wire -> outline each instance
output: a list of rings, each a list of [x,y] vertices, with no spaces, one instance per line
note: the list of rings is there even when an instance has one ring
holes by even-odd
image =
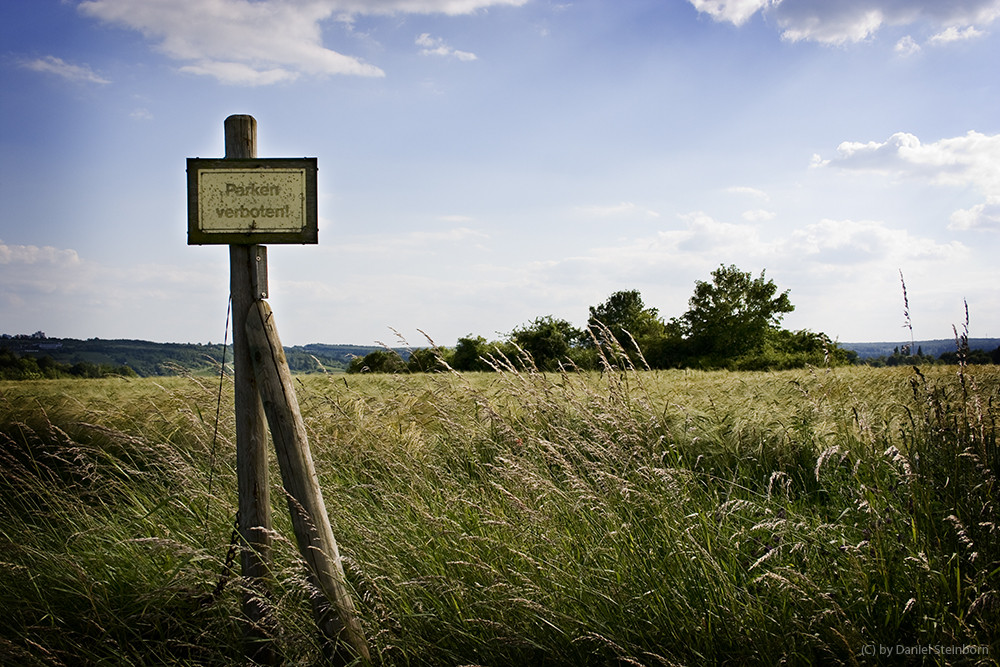
[[[209,538],[209,529],[210,509],[212,497],[214,474],[221,408],[222,396],[225,372],[226,355],[228,344],[228,338],[230,319],[232,307],[232,295],[230,294],[228,299],[224,339],[220,369],[219,383],[217,395],[217,403],[214,428],[210,457],[210,468],[208,478],[208,496],[206,501],[205,522],[206,544]]]

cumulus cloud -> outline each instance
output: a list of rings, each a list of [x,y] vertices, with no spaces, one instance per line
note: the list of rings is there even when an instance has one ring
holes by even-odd
[[[784,39],[791,41],[813,41],[830,44],[843,44],[867,40],[885,26],[902,26],[922,23],[940,30],[941,40],[967,39],[978,35],[980,27],[990,24],[1000,16],[1000,0],[911,0],[903,3],[898,0],[840,0],[833,2],[826,0],[688,0],[699,11],[707,14],[716,20],[741,25],[758,12],[766,14],[779,28]],[[912,47],[907,42],[902,48]]]
[[[1000,198],[1000,135],[985,135],[971,130],[966,135],[924,144],[913,134],[900,132],[893,135],[885,142],[842,142],[837,149],[837,157],[829,161],[829,165],[847,169],[858,169],[929,177],[936,184],[975,187],[990,198]]]
[[[421,55],[432,55],[448,57],[453,57],[459,60],[466,61],[476,60],[477,56],[473,53],[464,51],[457,50],[449,46],[440,38],[431,37],[429,33],[423,33],[416,38],[415,43],[419,46],[424,47],[420,50]]]
[[[885,142],[842,142],[837,149],[837,157],[822,163],[829,166],[924,178],[937,185],[974,188],[984,195],[986,201],[969,209],[957,211],[951,216],[950,229],[957,230],[982,229],[998,229],[1000,218],[1000,135],[987,135],[972,131],[963,136],[942,139],[931,143],[923,143],[914,135],[902,132],[894,134]]]
[[[958,231],[975,230],[1000,231],[1000,198],[993,197],[986,202],[972,207],[954,212],[950,218],[949,229]]]
[[[904,57],[913,55],[920,52],[922,48],[914,39],[912,36],[908,35],[899,40],[895,46],[894,49],[896,53]]]
[[[495,5],[521,5],[528,0],[315,0],[308,2],[293,0],[127,0],[86,0],[78,5],[81,13],[100,20],[139,31],[168,57],[187,63],[181,69],[185,72],[213,77],[224,83],[240,85],[267,85],[293,80],[300,75],[345,75],[382,77],[385,71],[354,56],[343,54],[323,46],[321,24],[329,20],[337,20],[349,26],[353,15],[388,15],[400,13],[440,13],[448,15],[468,14]],[[465,58],[473,54],[454,51],[448,54]]]
[[[22,66],[29,70],[54,74],[70,81],[86,83],[107,84],[111,82],[98,75],[88,65],[77,65],[69,63],[57,57],[49,55],[43,58],[23,61]]]

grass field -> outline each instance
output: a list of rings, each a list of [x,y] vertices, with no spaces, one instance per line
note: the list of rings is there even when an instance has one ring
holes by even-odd
[[[1000,532],[997,527],[999,370],[936,367],[880,369],[860,367],[763,373],[677,371],[561,374],[518,373],[299,377],[298,392],[328,509],[375,661],[387,665],[548,665],[996,664],[1000,658]],[[231,381],[226,381],[216,435],[216,386],[211,379],[189,377],[0,383],[0,664],[36,665],[241,664],[243,582],[236,575],[213,597],[226,558],[236,505]],[[310,611],[307,579],[294,547],[279,475],[272,471],[275,543],[268,634],[288,664],[314,664],[322,651]]]

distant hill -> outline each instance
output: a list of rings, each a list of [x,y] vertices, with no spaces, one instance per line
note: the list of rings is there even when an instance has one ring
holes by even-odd
[[[0,349],[6,349],[20,356],[49,357],[62,364],[90,363],[99,366],[128,366],[141,376],[174,375],[182,370],[196,374],[216,372],[222,356],[222,344],[164,343],[123,339],[108,340],[95,338],[84,340],[36,336],[0,337]],[[378,348],[377,346],[311,344],[284,348],[291,371],[302,373],[313,372],[339,372],[344,370],[354,356],[363,356]],[[232,363],[232,345],[226,351],[227,365]],[[396,350],[405,358],[408,354],[403,350]]]
[[[905,344],[899,341],[892,342],[850,343],[838,343],[841,348],[854,351],[863,359],[883,356],[888,357],[896,351],[901,351]],[[923,354],[937,358],[943,353],[956,351],[957,347],[955,339],[939,339],[935,340],[914,341],[913,346],[913,352],[920,350]],[[979,349],[988,352],[995,350],[1000,346],[1000,339],[994,338],[971,338],[967,341],[971,350]]]
[[[124,339],[89,339],[85,340],[42,337],[41,332],[32,336],[0,337],[0,350],[6,349],[20,356],[49,357],[62,364],[90,363],[99,366],[128,366],[141,376],[174,375],[182,371],[198,374],[216,373],[222,357],[222,344],[164,343]],[[343,372],[354,357],[363,356],[381,347],[344,344],[313,343],[283,348],[291,370],[298,373],[323,372]],[[856,352],[861,359],[889,357],[896,351],[901,351],[904,344],[898,341],[862,343],[839,343],[840,347]],[[913,351],[937,358],[943,353],[956,351],[955,339],[915,341]],[[991,352],[1000,347],[1000,338],[975,338],[969,340],[970,348]],[[409,357],[409,350],[397,347],[395,351],[405,360]],[[226,351],[227,365],[232,363],[232,345]]]

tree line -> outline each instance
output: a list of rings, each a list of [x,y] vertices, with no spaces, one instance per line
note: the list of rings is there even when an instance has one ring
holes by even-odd
[[[111,376],[137,377],[136,372],[127,365],[96,364],[84,361],[71,364],[58,362],[48,355],[37,358],[29,356],[21,356],[8,349],[0,349],[0,380],[23,380],[69,378],[97,378]]]
[[[458,339],[455,348],[416,349],[406,361],[392,350],[378,350],[350,362],[347,372],[422,372],[442,370],[480,371],[532,368],[543,371],[566,369],[591,370],[621,366],[652,369],[685,368],[747,370],[781,369],[817,365],[842,365],[854,362],[858,355],[840,347],[826,335],[808,330],[790,331],[779,326],[784,316],[794,310],[787,291],[779,292],[777,285],[762,272],[756,277],[733,266],[720,265],[707,281],[697,281],[685,314],[665,321],[656,308],[647,306],[638,290],[615,291],[602,303],[590,307],[586,328],[577,328],[567,321],[547,314],[515,329],[501,339],[492,341],[473,334]]]

